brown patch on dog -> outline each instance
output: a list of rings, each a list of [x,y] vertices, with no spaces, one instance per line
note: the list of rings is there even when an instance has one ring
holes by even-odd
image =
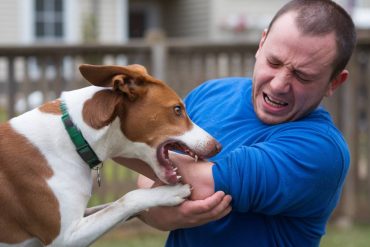
[[[85,102],[83,108],[82,113],[84,121],[93,128],[99,129],[110,124],[114,119],[117,115],[118,108],[119,104],[122,100],[122,95],[120,95],[111,90],[101,90],[94,94],[93,97]]]
[[[39,110],[42,112],[57,115],[62,115],[62,113],[60,109],[60,105],[61,101],[58,99],[57,100],[51,101],[44,104],[39,107]]]
[[[12,244],[19,243],[31,238],[38,238],[45,245],[50,244],[58,235],[60,231],[60,223],[61,217],[59,211],[59,205],[57,200],[47,183],[46,179],[52,176],[53,172],[48,165],[46,160],[36,147],[31,144],[25,137],[19,134],[13,129],[9,123],[0,125],[0,210],[1,214],[0,219],[0,242]],[[51,112],[56,113],[54,107],[57,103],[53,103],[42,109],[47,109]]]
[[[151,146],[156,146],[170,136],[174,136],[181,135],[185,132],[190,130],[192,124],[186,113],[184,105],[179,96],[170,88],[166,84],[148,83],[149,88],[145,96],[127,106],[123,115],[122,111],[117,113],[121,120],[121,129],[125,136],[131,140],[140,142],[144,142]],[[180,115],[176,115],[176,107],[180,107]]]

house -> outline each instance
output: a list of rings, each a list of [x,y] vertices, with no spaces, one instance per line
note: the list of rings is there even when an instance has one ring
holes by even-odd
[[[126,29],[127,23],[127,0],[104,0],[104,5],[102,0],[82,0],[78,1],[72,0],[2,0],[0,3],[0,30],[1,34],[0,44],[66,43],[70,44],[94,41],[105,42],[124,42],[127,38],[127,33]]]
[[[242,0],[96,0],[3,0],[0,3],[0,31],[1,35],[0,44],[40,44],[44,43],[83,44],[88,42],[109,43],[122,43],[132,39],[142,38],[158,30],[166,36],[172,38],[194,38],[218,40],[223,39],[233,39],[237,37],[258,38],[261,32],[267,25],[276,10],[288,0],[260,1]],[[366,16],[370,16],[369,12],[370,0],[338,0],[338,2],[352,13],[359,13],[359,23],[366,28],[370,26],[370,22]]]

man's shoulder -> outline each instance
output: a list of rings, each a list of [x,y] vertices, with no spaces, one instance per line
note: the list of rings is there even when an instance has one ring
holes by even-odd
[[[245,77],[228,77],[226,78],[222,78],[214,79],[206,81],[198,86],[189,93],[186,98],[188,101],[189,99],[194,100],[199,97],[203,99],[210,97],[218,97],[218,95],[222,95],[224,97],[228,97],[237,94],[243,93],[247,93],[251,90],[252,86],[252,82],[251,78]]]
[[[252,86],[252,79],[248,77],[227,77],[225,78],[219,78],[206,81],[199,86],[198,88],[204,88],[217,87],[215,88],[224,87],[230,87],[232,88],[242,86],[240,87],[247,88]]]
[[[243,77],[233,77],[231,78],[223,78],[206,81],[191,92],[186,96],[185,101],[186,108],[189,115],[194,121],[207,121],[218,118],[218,121],[226,121],[224,116],[243,116],[245,111],[253,111],[251,96],[251,79]]]
[[[335,124],[332,120],[329,113],[323,108],[319,107],[309,115],[297,121],[290,122],[280,125],[279,132],[283,134],[287,132],[291,135],[295,135],[301,138],[307,138],[313,140],[321,140],[324,142],[333,144],[335,145],[326,145],[327,148],[332,147],[338,148],[343,151],[347,152],[348,147],[341,131],[337,128]]]

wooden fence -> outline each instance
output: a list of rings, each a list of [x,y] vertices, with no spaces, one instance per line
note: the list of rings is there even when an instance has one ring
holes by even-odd
[[[195,41],[168,41],[151,45],[143,43],[119,45],[47,46],[32,46],[22,47],[16,46],[0,47],[0,104],[7,113],[9,118],[33,107],[32,97],[36,97],[40,101],[46,101],[58,97],[61,91],[74,89],[87,85],[82,79],[78,72],[78,65],[82,63],[107,64],[125,64],[138,63],[147,67],[150,73],[160,79],[164,80],[182,96],[186,95],[190,90],[207,79],[230,76],[252,76],[254,57],[257,47],[257,43],[239,42],[216,43]],[[351,149],[351,167],[344,191],[342,201],[335,214],[335,218],[349,223],[354,220],[370,222],[370,106],[370,61],[370,40],[360,40],[349,66],[351,73],[349,81],[332,97],[324,101],[331,113],[337,125],[343,132]],[[103,187],[94,189],[93,204],[115,199],[135,187],[135,174],[112,164],[108,164],[104,170]]]

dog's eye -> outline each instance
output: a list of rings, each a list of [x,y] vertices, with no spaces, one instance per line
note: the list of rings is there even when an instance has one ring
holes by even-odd
[[[182,114],[182,110],[181,106],[177,105],[176,106],[175,105],[173,109],[174,111],[177,116],[181,116]]]

